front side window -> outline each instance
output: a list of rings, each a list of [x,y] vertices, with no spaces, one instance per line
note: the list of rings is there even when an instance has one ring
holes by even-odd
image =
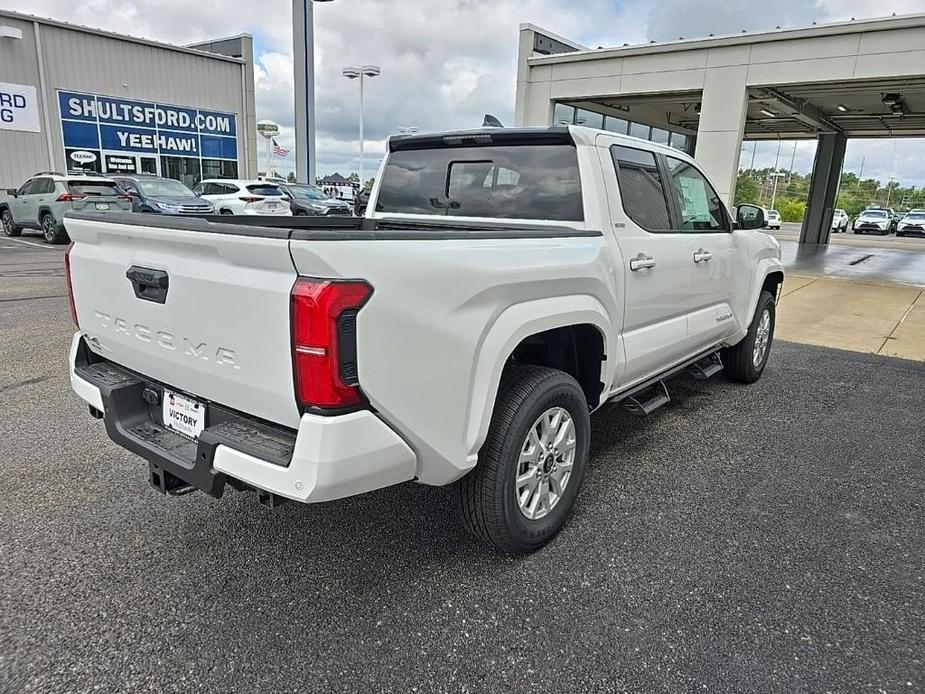
[[[664,186],[659,171],[654,152],[615,145],[610,148],[616,170],[624,211],[636,224],[649,231],[669,231],[671,226]]]
[[[729,222],[721,200],[704,176],[696,167],[688,162],[667,156],[671,191],[678,203],[681,214],[681,229],[686,231],[719,232],[730,230]]]
[[[389,213],[581,222],[585,220],[576,147],[564,144],[530,144],[500,145],[399,150],[391,153],[384,171],[376,209],[380,212]]]
[[[35,187],[39,179],[31,179],[22,185],[17,192],[17,196],[29,195],[37,192]]]

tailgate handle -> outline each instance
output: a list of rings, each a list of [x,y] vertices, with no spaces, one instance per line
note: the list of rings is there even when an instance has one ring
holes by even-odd
[[[147,268],[132,265],[126,272],[126,276],[132,284],[135,296],[140,299],[165,304],[169,283],[167,271]]]

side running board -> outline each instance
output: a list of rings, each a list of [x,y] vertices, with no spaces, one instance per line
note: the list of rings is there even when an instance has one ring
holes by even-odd
[[[709,379],[724,369],[719,353],[715,353],[703,359],[702,359],[689,367],[688,371],[695,379],[702,380]]]
[[[632,415],[638,417],[645,417],[661,407],[668,404],[671,400],[667,387],[663,381],[659,381],[654,385],[647,389],[629,396],[624,399],[621,403],[626,411]]]

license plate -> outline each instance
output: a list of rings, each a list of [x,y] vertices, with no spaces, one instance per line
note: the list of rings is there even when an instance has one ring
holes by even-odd
[[[109,210],[111,206],[107,203],[96,203],[95,206],[96,209],[102,211]]]
[[[266,203],[266,208],[271,209],[277,209],[278,207],[278,203],[272,202],[268,203]]]
[[[163,420],[166,427],[194,440],[198,440],[199,436],[205,427],[206,406],[198,401],[165,389],[163,395]]]

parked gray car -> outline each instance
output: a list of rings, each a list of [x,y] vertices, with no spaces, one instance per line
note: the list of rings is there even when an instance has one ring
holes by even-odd
[[[52,244],[66,243],[69,239],[63,225],[64,214],[69,210],[104,212],[131,211],[131,200],[112,179],[96,175],[78,174],[68,175],[46,172],[32,177],[17,189],[7,189],[9,197],[0,202],[0,219],[4,233],[11,237],[20,236],[24,229],[40,230],[46,242]]]

